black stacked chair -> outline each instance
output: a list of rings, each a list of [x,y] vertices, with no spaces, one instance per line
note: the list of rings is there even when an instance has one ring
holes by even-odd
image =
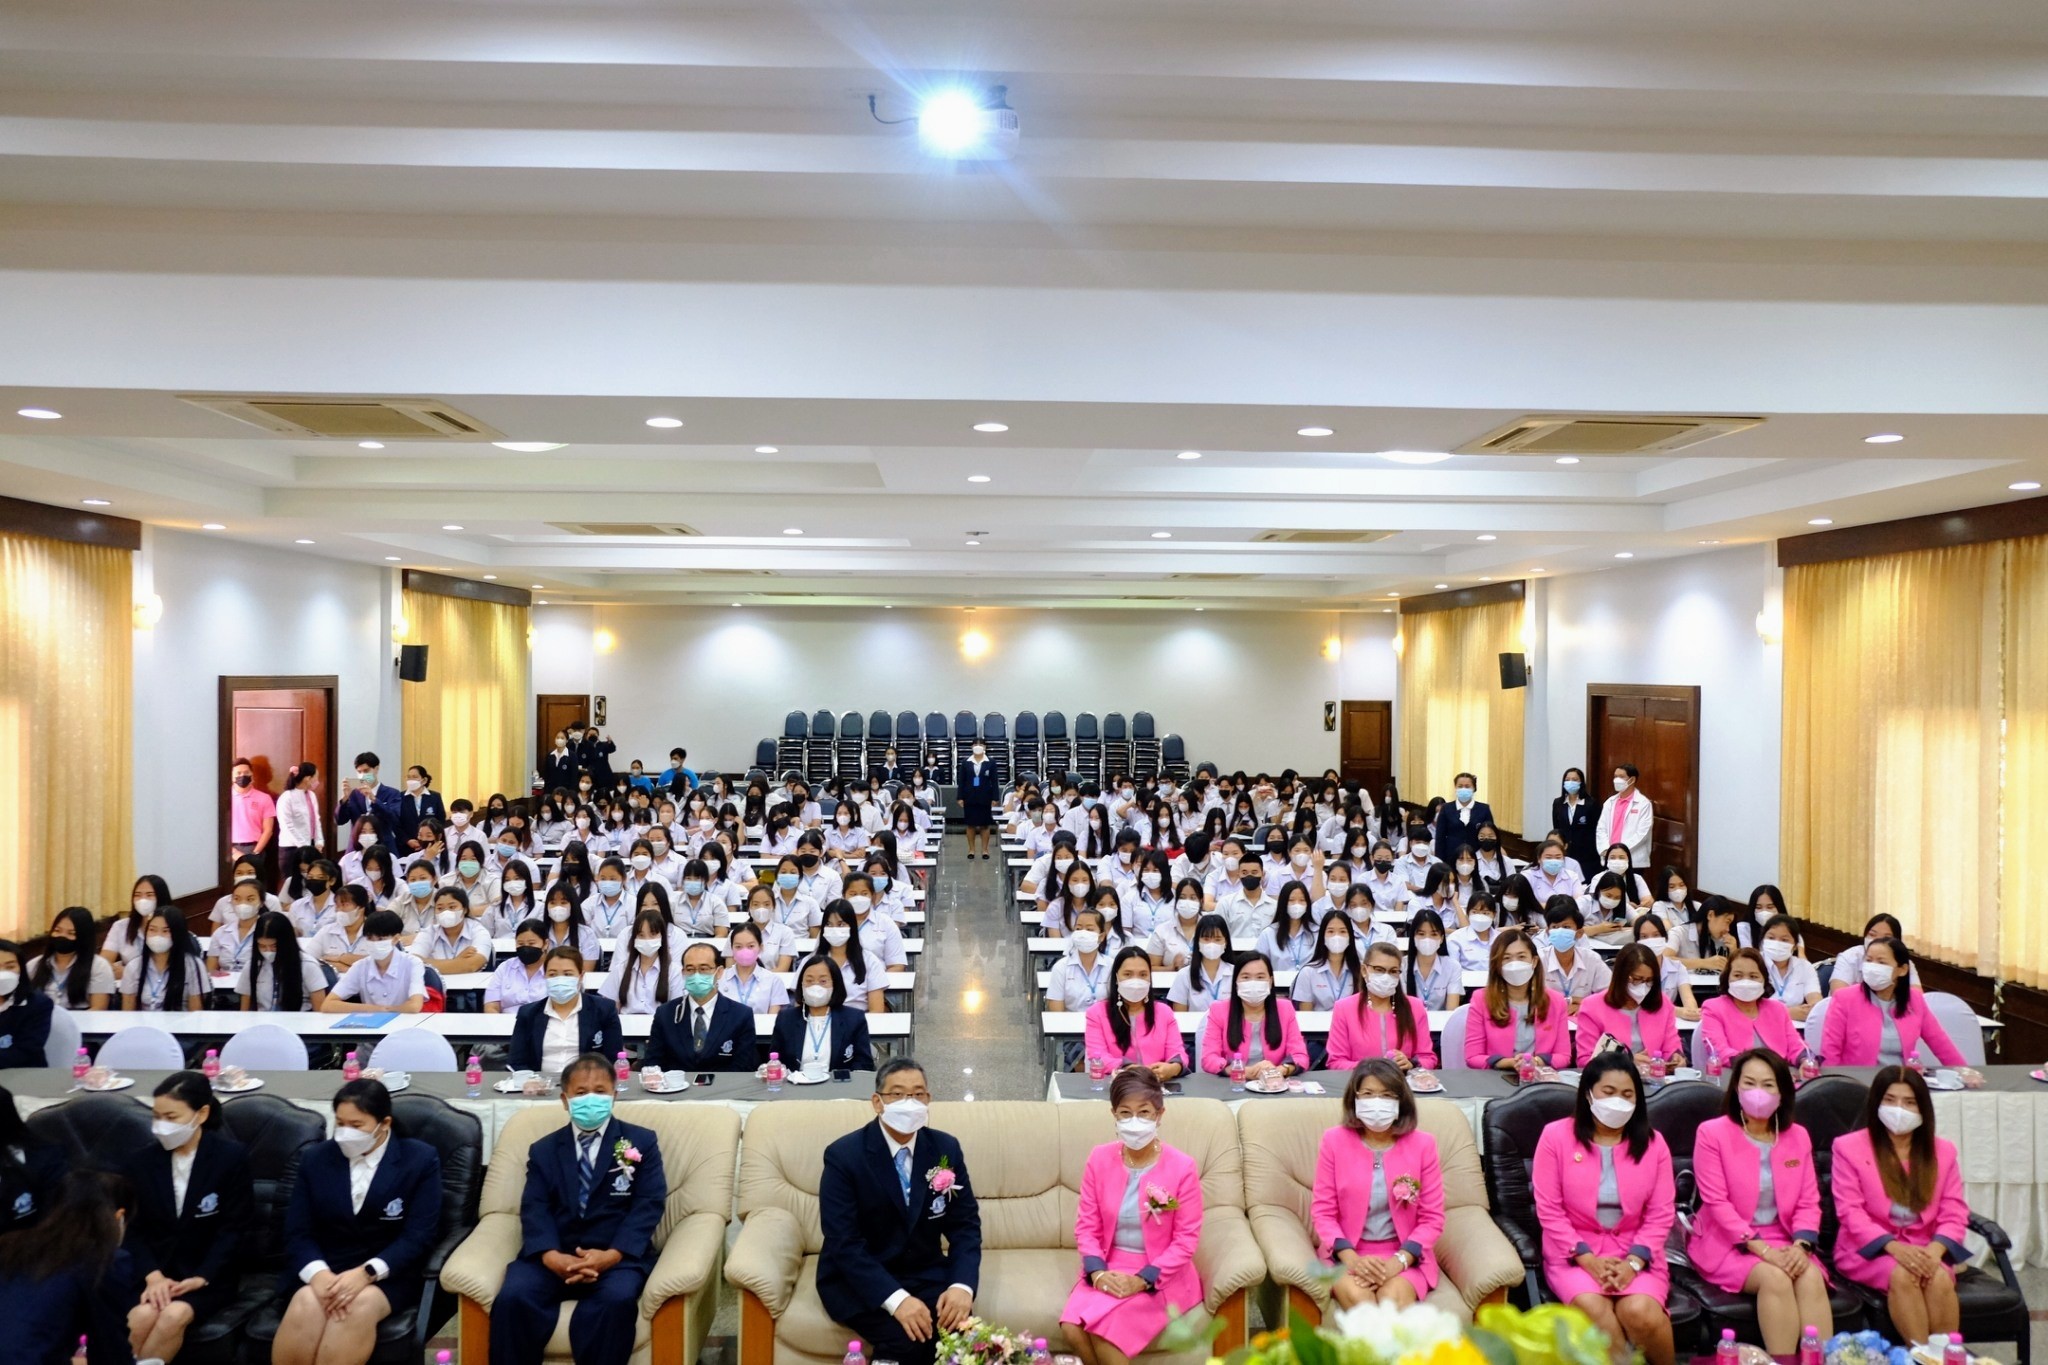
[[[858,711],[849,711],[840,717],[836,750],[835,772],[841,779],[853,779],[863,776],[865,757],[864,749],[865,719]]]
[[[955,764],[969,760],[975,740],[982,738],[979,719],[970,711],[963,710],[956,713],[952,721],[952,732],[954,743]]]
[[[1132,765],[1134,776],[1147,780],[1154,779],[1161,773],[1161,751],[1152,713],[1140,710],[1131,719]]]
[[[1049,711],[1044,715],[1042,725],[1044,770],[1049,773],[1064,772],[1073,767],[1073,745],[1068,733],[1066,715],[1059,711]]]
[[[1097,718],[1090,712],[1077,713],[1074,722],[1074,756],[1072,765],[1082,773],[1085,779],[1099,782],[1103,781],[1103,747]]]
[[[753,767],[763,771],[771,770],[777,766],[777,743],[771,739],[765,739],[758,742]]]
[[[897,714],[894,725],[894,738],[899,764],[910,766],[921,766],[924,762],[919,721],[915,713],[910,711],[902,711]]]
[[[1176,782],[1184,781],[1188,778],[1189,772],[1184,741],[1178,734],[1168,734],[1162,742],[1160,772]]]
[[[806,778],[813,783],[821,782],[832,776],[836,738],[836,717],[828,710],[821,709],[810,717],[808,738],[806,742],[804,767]]]
[[[809,732],[809,719],[802,711],[792,711],[786,714],[783,732],[777,746],[773,765],[779,770],[802,769],[804,760],[804,751]]]
[[[954,758],[949,727],[946,717],[942,713],[930,712],[924,717],[924,754],[923,763],[932,777],[933,784],[951,784],[955,775]]]
[[[1043,766],[1040,726],[1037,714],[1031,711],[1020,711],[1015,718],[1015,733],[1011,744],[1013,768],[1020,773],[1041,771]]]
[[[1000,783],[1009,784],[1014,770],[1005,716],[1000,713],[991,712],[983,716],[981,724],[981,734]]]
[[[892,718],[890,712],[878,710],[870,714],[867,725],[866,762],[869,771],[879,767],[883,764],[888,749],[894,745]]]
[[[1112,712],[1104,716],[1102,734],[1103,764],[1106,776],[1111,773],[1133,774],[1133,753],[1127,722],[1123,714]]]

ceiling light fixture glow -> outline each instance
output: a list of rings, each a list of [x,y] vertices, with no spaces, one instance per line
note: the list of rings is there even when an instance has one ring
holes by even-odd
[[[1157,540],[1164,540],[1172,538],[1172,533],[1167,531],[1157,531],[1151,534],[1151,538]]]
[[[1832,518],[1818,517],[1808,519],[1807,524],[1811,526],[1825,527],[1833,524]]]
[[[204,523],[201,529],[211,531],[222,531],[226,529],[223,523]]]
[[[492,443],[496,448],[519,453],[543,453],[563,448],[566,443],[519,441],[501,441]]]
[[[384,443],[376,441],[363,441],[358,443],[358,448],[366,450],[380,450],[385,448]]]
[[[980,93],[957,87],[938,90],[923,99],[916,115],[918,137],[924,149],[936,155],[958,159],[1006,159],[1014,150],[1018,134],[1016,116],[1006,105],[1006,87],[996,86]]]
[[[644,424],[651,428],[662,429],[672,429],[685,425],[681,419],[664,416],[647,418]]]
[[[762,445],[754,448],[754,452],[758,454],[770,455],[779,453],[779,447],[771,445]]]
[[[784,528],[782,533],[787,536],[800,536],[804,534],[802,528]]]
[[[2042,486],[2039,481],[2025,480],[2012,483],[2008,485],[2009,490],[2026,492],[2039,490]]]
[[[1618,552],[1613,556],[1617,559],[1632,559],[1634,556],[1633,552]]]
[[[967,481],[972,484],[985,484],[991,482],[991,476],[979,474],[968,476]]]
[[[496,581],[498,576],[494,574],[487,574],[482,576],[485,581]]]
[[[1888,444],[1901,442],[1905,439],[1902,434],[1894,433],[1879,433],[1864,438],[1864,442],[1868,444]]]
[[[1497,540],[1497,536],[1493,534],[1482,534],[1477,537],[1478,542],[1493,542]]]
[[[18,410],[18,415],[27,418],[42,420],[56,420],[61,418],[62,414],[54,410],[37,407],[26,407]]]
[[[998,422],[982,422],[974,425],[973,430],[981,433],[994,434],[1006,432],[1010,429],[1006,424]]]
[[[100,507],[111,506],[110,500],[95,498],[88,498],[83,500],[83,505],[89,506]]]
[[[462,525],[456,524],[444,524],[441,529],[445,531],[458,532],[465,529]]]
[[[1297,430],[1297,435],[1304,437],[1326,437],[1335,434],[1332,428],[1317,426],[1307,426]]]
[[[387,562],[399,562],[401,557],[394,555],[384,557]]]
[[[1438,583],[1434,585],[1434,590],[1445,590],[1450,586],[1446,583]]]
[[[1176,457],[1180,460],[1185,461],[1200,460],[1203,456],[1201,451],[1181,451]]]
[[[1555,463],[1564,466],[1570,466],[1580,463],[1579,457],[1573,456],[1561,456],[1556,459]]]
[[[1415,465],[1426,465],[1438,463],[1452,458],[1452,452],[1429,451],[1389,450],[1375,453],[1378,457],[1392,462]]]
[[[316,543],[315,540],[304,538],[295,539],[295,543],[301,545],[312,545]]]

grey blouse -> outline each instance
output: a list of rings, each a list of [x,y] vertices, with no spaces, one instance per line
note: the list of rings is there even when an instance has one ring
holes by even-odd
[[[1372,1243],[1392,1241],[1397,1235],[1391,1212],[1383,1156],[1379,1153],[1368,1148],[1373,1165],[1368,1209],[1361,1235],[1361,1242]]]
[[[1601,1163],[1601,1172],[1597,1195],[1597,1218],[1601,1227],[1611,1230],[1619,1226],[1622,1214],[1614,1156],[1615,1147],[1596,1144]]]
[[[1127,1170],[1127,1183],[1120,1206],[1113,1244],[1117,1249],[1142,1254],[1146,1251],[1143,1234],[1141,1201],[1144,1178],[1152,1167]]]
[[[1775,1144],[1749,1136],[1748,1139],[1757,1150],[1759,1159],[1758,1198],[1752,1226],[1762,1227],[1778,1222],[1778,1211],[1775,1195],[1775,1177],[1771,1162],[1771,1156]]]

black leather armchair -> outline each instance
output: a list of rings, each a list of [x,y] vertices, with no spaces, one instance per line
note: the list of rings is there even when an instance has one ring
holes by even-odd
[[[25,1121],[31,1136],[65,1152],[70,1165],[119,1173],[133,1155],[153,1144],[150,1109],[136,1103],[131,1093],[85,1095],[37,1111]]]

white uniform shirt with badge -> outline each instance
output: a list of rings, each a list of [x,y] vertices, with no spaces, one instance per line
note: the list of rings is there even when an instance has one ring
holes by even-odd
[[[869,914],[859,925],[858,933],[863,949],[871,964],[879,962],[884,969],[892,967],[908,967],[908,960],[902,933],[892,921]]]
[[[454,931],[443,930],[438,923],[420,933],[406,950],[421,960],[451,960],[467,948],[474,948],[482,954],[487,964],[493,955],[493,941],[481,918],[467,917]]]
[[[1167,998],[1176,1010],[1202,1012],[1219,1001],[1229,999],[1235,971],[1229,963],[1220,959],[1213,963],[1198,956],[1195,961],[1178,971],[1168,989]]]
[[[717,993],[741,1005],[757,1015],[779,1010],[789,1004],[789,993],[778,976],[758,966],[743,981],[736,966],[729,965],[718,974]],[[874,967],[871,959],[870,970]]]
[[[594,930],[600,939],[616,938],[630,927],[634,914],[632,900],[624,890],[616,898],[608,899],[595,890],[584,902],[581,908],[585,925]]]
[[[1546,942],[1539,950],[1548,988],[1564,994],[1573,999],[1581,1000],[1605,990],[1611,979],[1611,971],[1600,955],[1582,940],[1574,952],[1574,960],[1569,974],[1562,970],[1561,959]]]
[[[354,963],[340,979],[333,991],[341,998],[372,1007],[388,1008],[406,1003],[412,996],[424,994],[424,965],[421,959],[403,951],[394,951],[383,968],[366,956]]]
[[[540,1057],[540,1074],[551,1077],[559,1075],[580,1053],[580,1016],[583,997],[579,991],[567,1016],[561,1015],[551,1002],[543,1008],[545,1026]]]
[[[1271,925],[1278,901],[1262,885],[1255,900],[1240,890],[1218,899],[1215,912],[1222,916],[1228,924],[1232,938],[1255,938],[1262,929]]]
[[[1060,1000],[1068,1013],[1083,1013],[1092,1005],[1107,997],[1111,958],[1098,951],[1093,968],[1085,967],[1077,955],[1069,954],[1058,959],[1051,969],[1045,996],[1047,1000]]]
[[[242,972],[238,989],[250,998],[257,1010],[274,1011],[280,1008],[279,988],[273,963],[263,961],[258,954]],[[313,992],[325,992],[328,988],[325,972],[318,960],[302,951],[299,962],[301,981],[300,1011],[310,1010]]]
[[[185,1001],[166,1002],[165,995],[169,985],[167,971],[158,969],[151,956],[145,954],[130,962],[121,974],[120,991],[125,996],[136,996],[141,1009],[181,1011],[185,1009]],[[184,987],[187,995],[205,997],[211,989],[211,982],[203,959],[194,953],[186,958]]]
[[[95,953],[91,958],[86,996],[101,994],[112,996],[116,991],[117,985],[112,965]],[[84,1009],[86,1005],[71,1006],[67,994],[68,969],[52,962],[52,980],[44,991],[56,1007]],[[24,978],[33,978],[42,960],[37,957],[29,959],[23,970]]]

